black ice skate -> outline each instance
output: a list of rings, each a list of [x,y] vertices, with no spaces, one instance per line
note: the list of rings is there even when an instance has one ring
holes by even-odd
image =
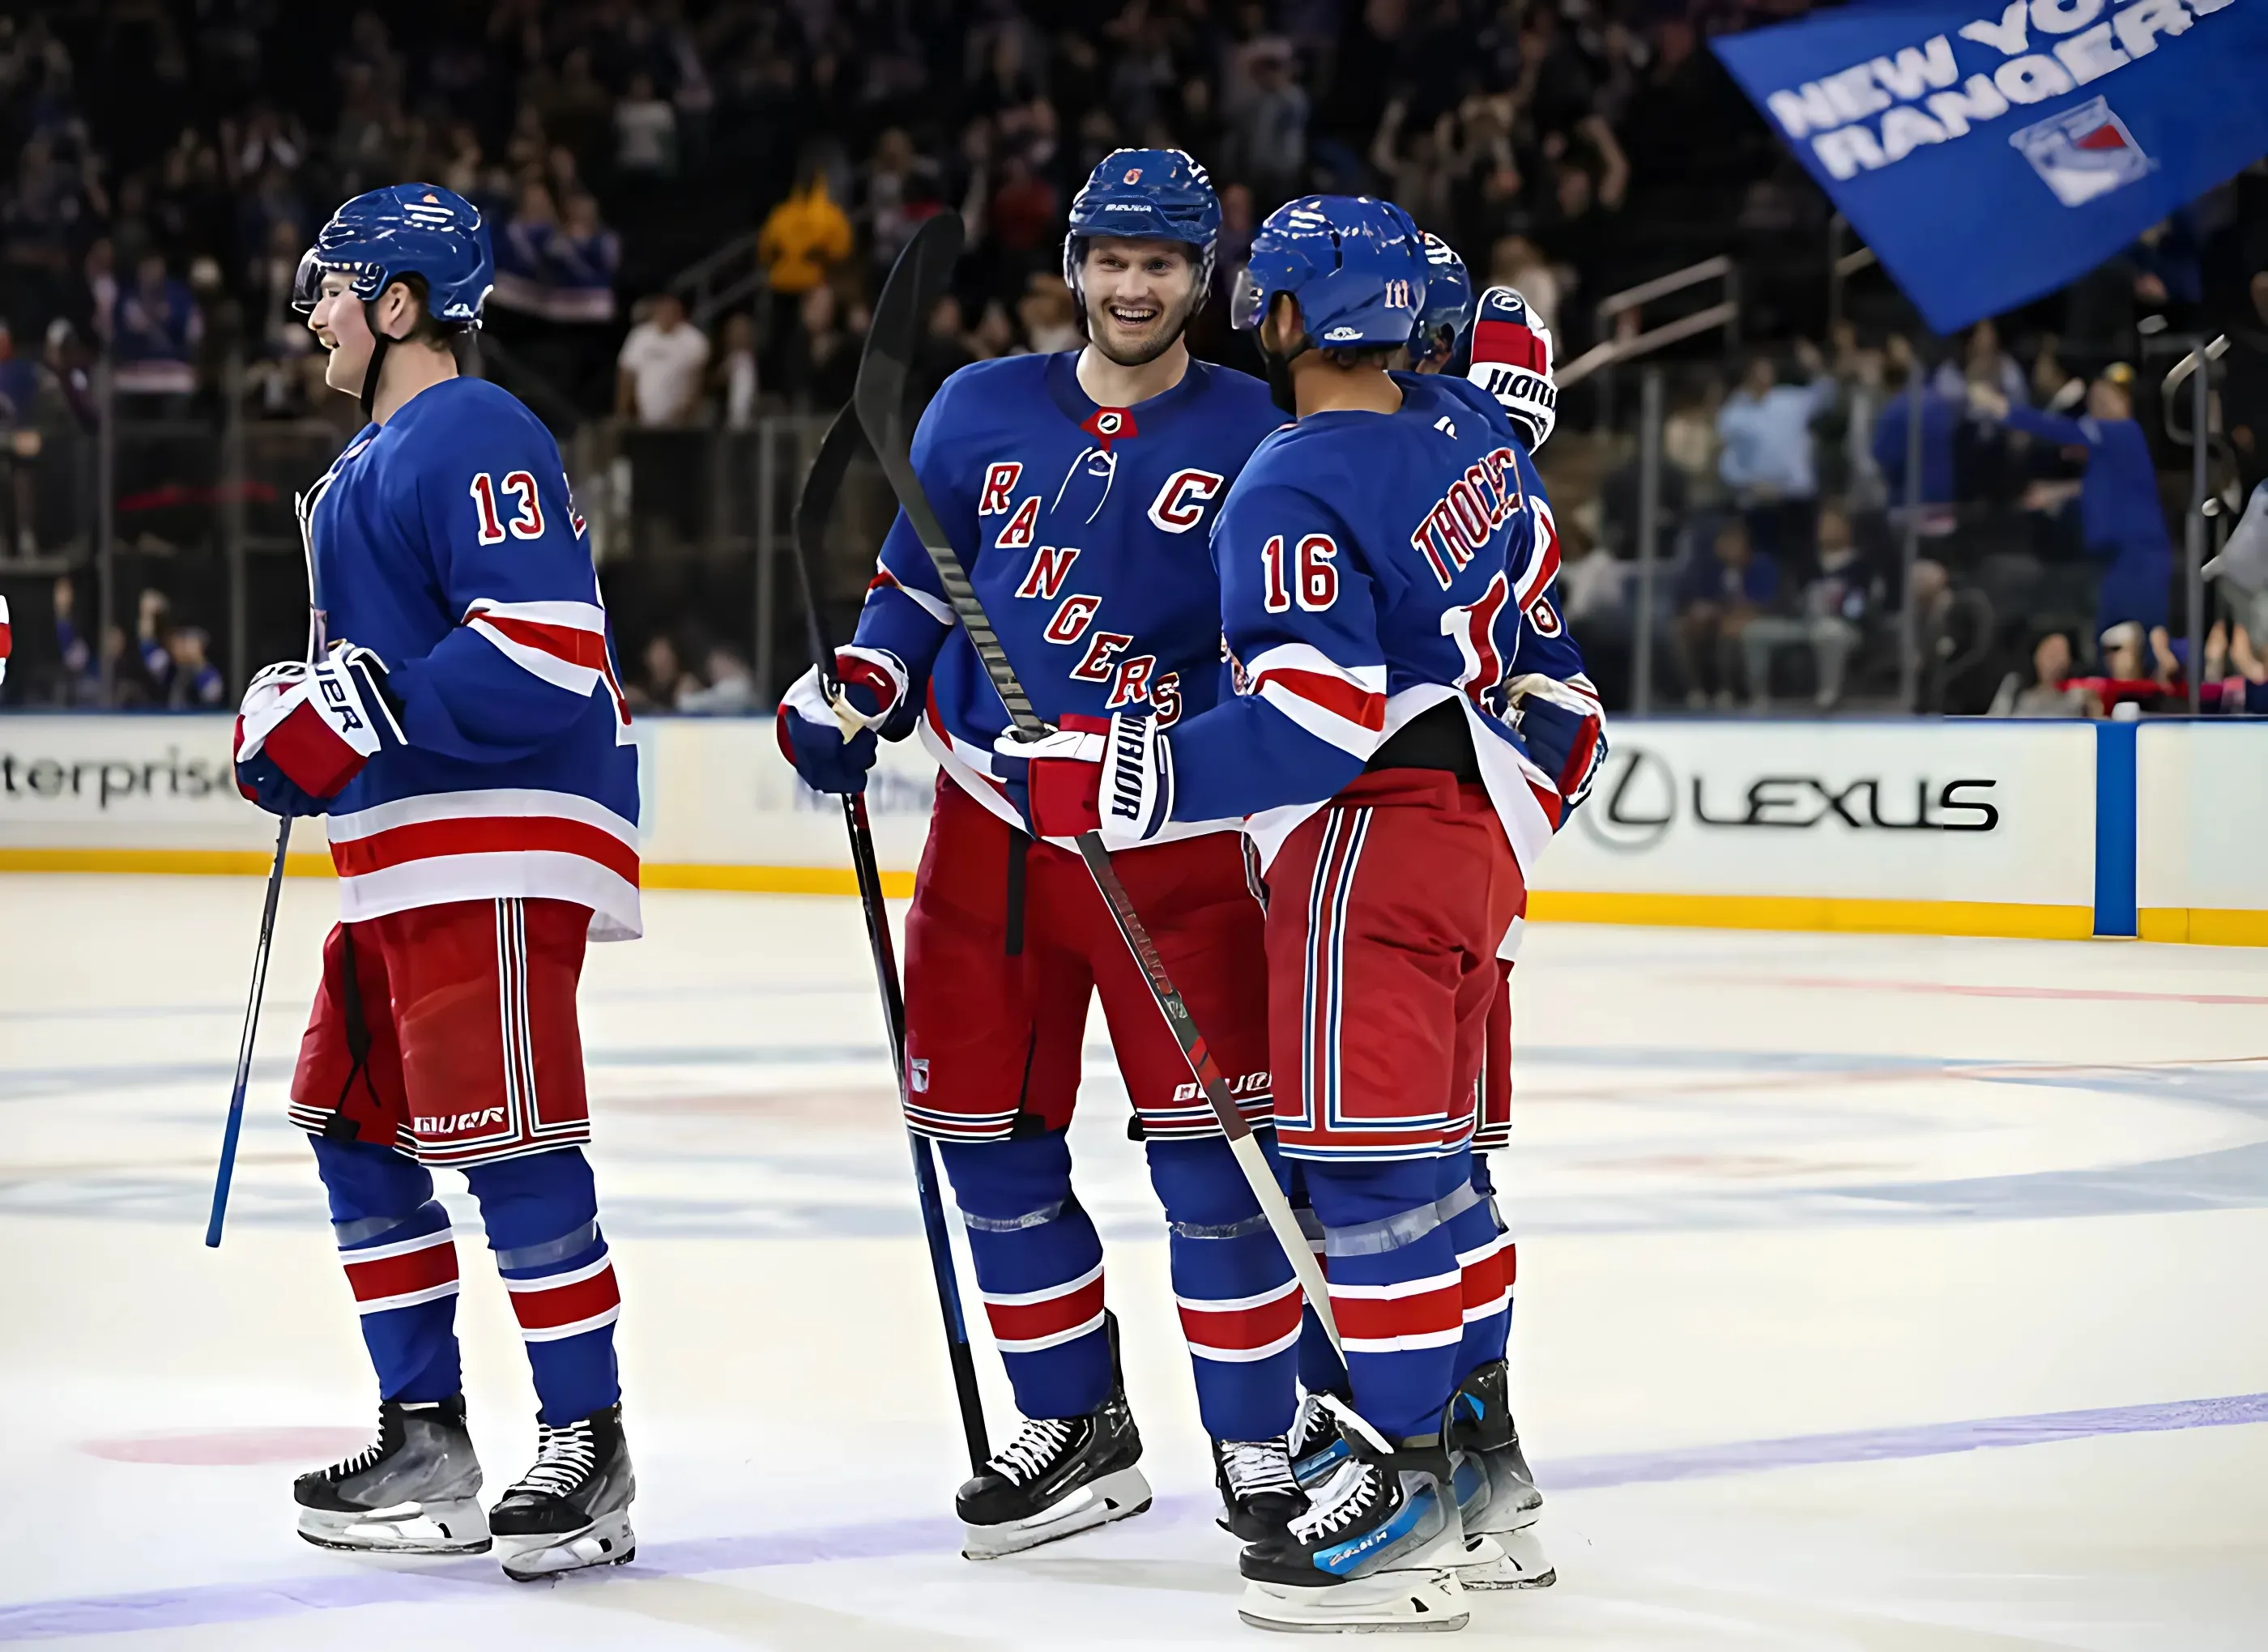
[[[1289,1521],[1306,1509],[1308,1502],[1292,1472],[1292,1460],[1283,1438],[1272,1438],[1256,1442],[1212,1441],[1216,1466],[1216,1482],[1226,1509],[1218,1524],[1244,1542],[1258,1542],[1280,1533]]]
[[[1501,1561],[1468,1565],[1460,1571],[1467,1588],[1544,1588],[1557,1578],[1534,1531],[1543,1501],[1526,1461],[1507,1402],[1508,1369],[1501,1359],[1478,1369],[1468,1377],[1448,1406],[1447,1432],[1453,1456],[1455,1489],[1468,1544],[1501,1551]]]
[[[1349,1455],[1283,1532],[1244,1549],[1239,1569],[1248,1582],[1239,1615],[1257,1628],[1299,1632],[1451,1631],[1463,1627],[1469,1617],[1456,1569],[1465,1560],[1462,1531],[1448,1493],[1449,1463],[1439,1435],[1391,1443],[1342,1403],[1335,1406]]]
[[[628,1513],[637,1488],[617,1403],[575,1422],[556,1428],[540,1422],[538,1460],[493,1508],[490,1522],[505,1574],[517,1582],[528,1582],[584,1568],[626,1563],[635,1557],[636,1540]]]
[[[466,1423],[465,1401],[460,1394],[433,1403],[381,1402],[378,1436],[368,1447],[336,1464],[298,1477],[294,1487],[299,1535],[313,1544],[346,1551],[410,1554],[459,1554],[490,1550],[490,1531],[477,1498],[483,1480]]]
[[[1345,1403],[1345,1397],[1311,1392],[1302,1397],[1289,1441],[1289,1454],[1295,1479],[1302,1490],[1312,1493],[1328,1481],[1350,1454],[1332,1410],[1332,1401]]]
[[[1015,1553],[1145,1511],[1153,1494],[1138,1467],[1142,1445],[1117,1369],[1117,1336],[1115,1315],[1106,1318],[1113,1365],[1113,1389],[1100,1409],[1084,1417],[1027,1420],[1014,1440],[988,1460],[984,1471],[963,1484],[955,1495],[955,1511],[965,1525],[964,1558],[983,1560]]]

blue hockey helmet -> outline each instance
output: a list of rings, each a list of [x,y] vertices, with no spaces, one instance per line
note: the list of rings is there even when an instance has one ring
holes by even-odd
[[[1413,365],[1435,360],[1445,369],[1455,357],[1473,316],[1474,291],[1468,269],[1459,254],[1441,238],[1429,231],[1421,237],[1427,264],[1426,292],[1408,345]]]
[[[1100,162],[1071,204],[1064,250],[1064,276],[1075,293],[1081,292],[1080,271],[1086,239],[1101,236],[1160,239],[1186,243],[1197,251],[1197,288],[1201,293],[1210,280],[1222,217],[1220,203],[1204,166],[1180,150],[1120,149]]]
[[[313,312],[326,273],[350,275],[353,293],[366,304],[376,300],[390,283],[415,274],[426,284],[428,314],[444,326],[478,328],[483,304],[493,283],[494,267],[489,231],[478,209],[461,196],[437,184],[412,183],[371,190],[338,207],[303,258],[295,280],[292,304],[301,314]]]
[[[1288,293],[1297,301],[1311,345],[1324,349],[1407,345],[1427,295],[1427,266],[1418,229],[1404,210],[1389,202],[1368,196],[1310,195],[1281,205],[1261,224],[1231,305],[1231,323],[1237,330],[1257,330],[1278,295]]]

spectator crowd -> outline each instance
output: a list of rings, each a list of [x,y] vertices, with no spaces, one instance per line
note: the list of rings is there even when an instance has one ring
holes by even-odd
[[[89,423],[98,356],[126,417],[210,420],[223,394],[254,416],[352,422],[288,296],[298,254],[335,202],[379,183],[429,178],[473,199],[491,223],[497,269],[480,359],[566,437],[586,425],[621,430],[620,459],[578,487],[620,492],[632,531],[602,570],[651,704],[729,707],[763,700],[734,641],[672,615],[732,610],[740,599],[657,569],[666,549],[714,532],[715,466],[747,463],[747,439],[769,411],[825,413],[847,399],[878,281],[924,217],[958,211],[969,249],[932,319],[918,375],[932,385],[974,359],[1076,345],[1081,321],[1059,268],[1064,207],[1096,160],[1122,144],[1186,147],[1210,168],[1225,205],[1216,297],[1225,299],[1262,217],[1303,190],[1379,190],[1462,250],[1477,279],[1519,285],[1571,357],[1589,343],[1599,298],[1730,246],[1759,270],[1747,301],[1756,332],[1791,333],[1814,309],[1827,208],[1714,62],[1711,35],[1804,9],[1800,0],[499,0],[455,8],[281,12],[265,0],[37,1],[0,17],[0,124],[16,159],[0,186],[0,558],[85,560],[42,452]],[[2190,326],[2205,309],[2218,223],[2190,215],[2162,226],[2024,324],[2021,357],[1983,326],[1933,375],[1879,319],[1750,363],[1736,385],[1702,373],[1675,400],[1666,439],[1673,585],[1663,638],[1680,694],[1698,704],[1768,701],[1780,679],[1823,704],[1878,689],[1879,639],[1906,598],[1889,579],[1893,503],[1903,496],[1904,397],[1921,399],[1923,528],[1946,589],[1927,593],[1928,702],[1982,710],[2020,616],[2054,613],[2077,660],[2094,661],[2105,626],[2065,566],[2090,569],[2085,500],[2102,459],[2022,421],[2134,351],[2147,319]],[[1612,564],[1571,575],[1571,604],[1628,657],[1634,487],[1621,449],[1565,434],[1547,464],[1562,512]],[[158,703],[202,694],[207,664],[157,672],[148,637],[203,635],[161,616],[114,614],[100,652]],[[1194,331],[1200,353],[1250,365],[1213,303]],[[2004,560],[2014,523],[2035,591],[2018,591]],[[2221,652],[2257,662],[2247,628]],[[2148,669],[2167,664],[2142,613]]]

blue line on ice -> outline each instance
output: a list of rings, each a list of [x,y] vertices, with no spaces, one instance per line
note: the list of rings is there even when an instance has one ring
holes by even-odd
[[[2268,1392],[2245,1395],[1871,1429],[1543,1463],[1537,1479],[1559,1493],[1755,1472],[1779,1468],[1877,1462],[2124,1435],[2268,1423]],[[0,1643],[252,1621],[366,1605],[464,1601],[468,1590],[515,1588],[487,1560],[465,1560],[412,1572],[351,1568],[306,1577],[25,1603],[0,1608]],[[957,1522],[934,1517],[877,1521],[827,1528],[648,1544],[620,1576],[664,1577],[954,1552],[961,1534]],[[1207,1494],[1161,1498],[1157,1511],[1169,1521],[1196,1517],[1212,1504]]]

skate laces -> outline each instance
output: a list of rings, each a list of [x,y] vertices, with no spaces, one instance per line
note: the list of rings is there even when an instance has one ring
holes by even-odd
[[[1299,1487],[1292,1472],[1289,1455],[1283,1442],[1273,1438],[1256,1442],[1215,1441],[1216,1456],[1232,1494],[1240,1500],[1270,1492],[1296,1493]]]
[[[1303,1397],[1290,1437],[1289,1455],[1295,1459],[1304,1458],[1338,1436],[1333,1413],[1320,1393],[1311,1392]]]
[[[524,1491],[562,1497],[578,1487],[597,1466],[597,1445],[593,1430],[587,1419],[559,1428],[539,1422],[539,1447],[536,1463],[506,1494],[507,1497]]]
[[[1040,1477],[1054,1463],[1074,1437],[1079,1420],[1042,1419],[1026,1421],[1017,1437],[988,1461],[988,1467],[1019,1487]]]
[[[360,1450],[334,1465],[325,1471],[326,1478],[335,1483],[352,1477],[373,1466],[386,1457],[389,1450],[388,1412],[381,1406],[378,1432],[372,1441]]]
[[[1378,1467],[1351,1456],[1339,1466],[1329,1481],[1314,1495],[1309,1510],[1289,1522],[1291,1533],[1296,1541],[1312,1546],[1351,1528],[1373,1509],[1384,1487],[1384,1478]]]

